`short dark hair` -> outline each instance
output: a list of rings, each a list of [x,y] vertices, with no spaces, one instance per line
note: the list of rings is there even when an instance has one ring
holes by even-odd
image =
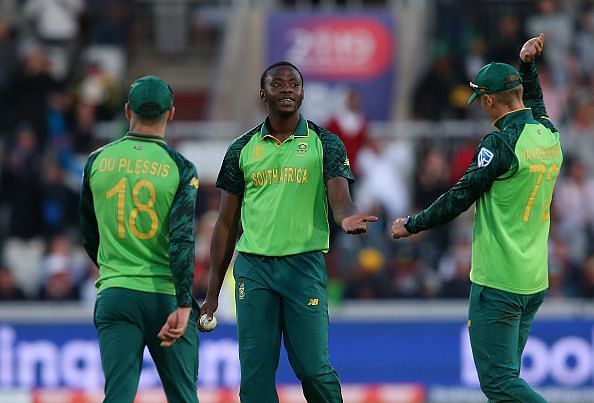
[[[302,85],[304,81],[302,73],[300,71],[295,65],[287,61],[279,61],[268,66],[263,72],[261,76],[260,83],[260,88],[263,89],[264,85],[265,79],[269,71],[277,67],[282,66],[287,66],[292,68],[298,72],[302,82]]]
[[[131,111],[135,114],[137,121],[145,125],[154,125],[163,123],[164,120],[166,120],[169,112],[169,110],[161,114],[154,116],[143,116]]]
[[[523,97],[523,85],[521,84],[512,88],[492,94],[495,99],[500,103],[507,106],[513,106],[514,102],[521,101]],[[513,76],[508,76],[503,82],[511,82]]]

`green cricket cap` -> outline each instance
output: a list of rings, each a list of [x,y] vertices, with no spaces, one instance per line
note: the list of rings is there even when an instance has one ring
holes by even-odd
[[[136,114],[147,117],[153,117],[162,114],[170,109],[173,105],[173,93],[169,85],[158,77],[153,75],[147,75],[136,80],[131,84],[128,99],[130,109]]]
[[[509,64],[492,62],[482,67],[477,74],[474,82],[470,82],[470,86],[473,92],[466,103],[470,105],[479,95],[495,93],[514,88],[522,83],[522,80],[517,70]]]

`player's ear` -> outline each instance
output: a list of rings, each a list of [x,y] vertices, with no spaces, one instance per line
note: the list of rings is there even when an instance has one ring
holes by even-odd
[[[131,120],[131,110],[128,102],[126,102],[124,108],[125,116],[127,120]]]
[[[169,121],[173,120],[173,119],[175,112],[175,108],[173,105],[169,110],[167,120]]]
[[[264,102],[266,101],[266,97],[264,92],[263,89],[260,89],[259,96],[261,101]]]
[[[493,101],[491,97],[487,94],[482,94],[480,97],[480,101],[481,105],[485,108],[491,108],[493,103],[492,101]]]

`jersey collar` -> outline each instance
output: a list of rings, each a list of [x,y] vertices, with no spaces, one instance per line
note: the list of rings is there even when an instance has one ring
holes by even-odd
[[[309,130],[308,125],[306,120],[300,114],[300,119],[298,125],[295,130],[287,139],[296,138],[304,138],[309,136]],[[266,137],[276,140],[274,136],[270,134],[269,129],[269,118],[267,117],[261,126],[260,131],[260,136],[261,140],[268,138]]]
[[[155,142],[160,143],[166,145],[167,143],[164,137],[157,135],[145,134],[128,131],[124,138],[125,139],[137,140],[144,141]]]
[[[506,113],[493,122],[493,126],[495,126],[500,131],[511,124],[517,122],[523,122],[533,119],[532,114],[531,108],[522,108],[520,109],[514,110]]]

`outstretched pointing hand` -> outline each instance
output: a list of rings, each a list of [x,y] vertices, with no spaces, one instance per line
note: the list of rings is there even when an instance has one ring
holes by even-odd
[[[367,229],[367,222],[377,222],[379,217],[363,214],[356,214],[343,219],[341,225],[342,229],[348,234],[356,234],[365,233]]]
[[[534,37],[528,40],[523,46],[520,52],[520,58],[523,62],[527,63],[531,62],[537,58],[541,53],[543,49],[544,43],[544,34],[540,33],[537,37]]]

